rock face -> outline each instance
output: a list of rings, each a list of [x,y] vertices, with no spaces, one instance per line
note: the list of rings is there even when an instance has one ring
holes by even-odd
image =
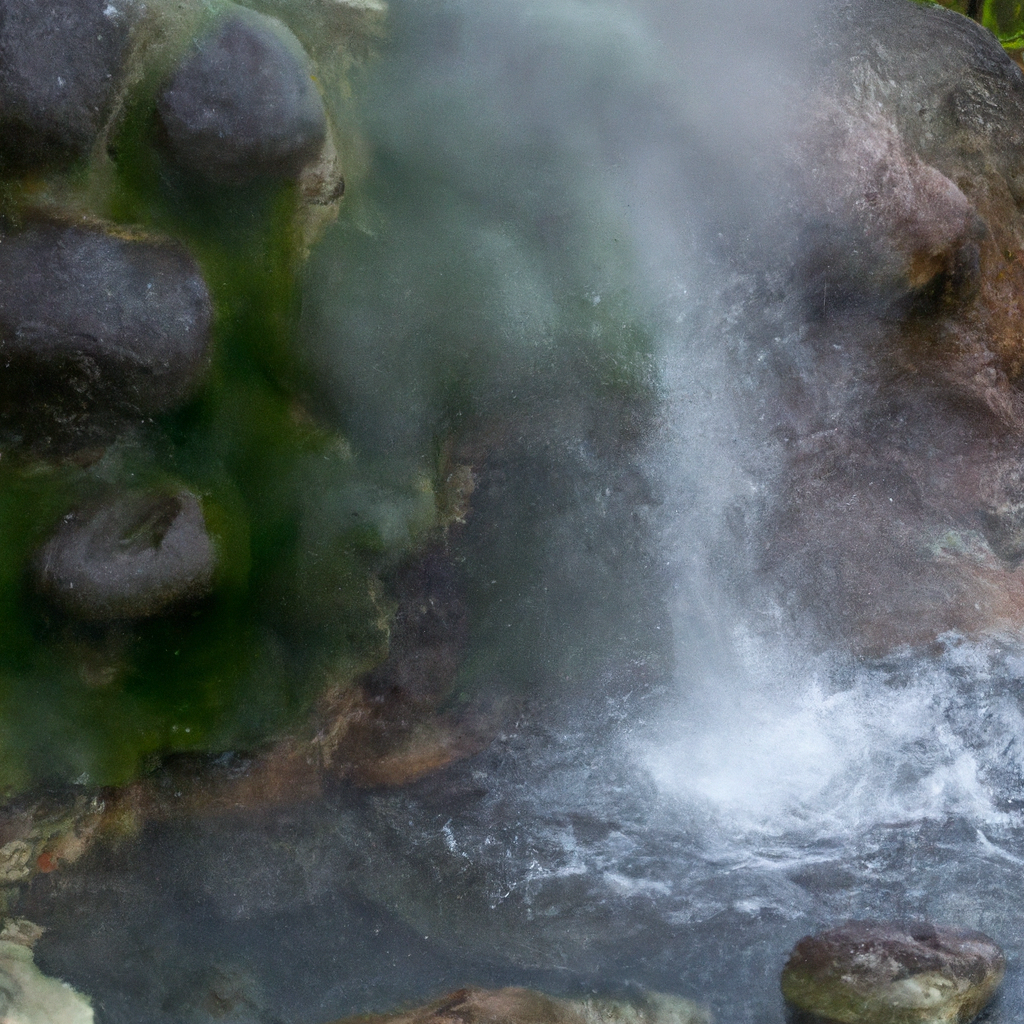
[[[780,271],[776,248],[746,313],[751,332],[737,351],[736,373],[757,376],[750,428],[778,456],[758,497],[749,501],[752,549],[776,606],[823,641],[877,654],[903,644],[928,644],[949,630],[971,635],[1019,630],[1024,618],[1021,538],[1024,347],[1021,314],[1024,272],[1024,76],[990,33],[977,23],[947,10],[895,0],[830,5],[821,32],[813,96],[799,125],[800,143],[783,246],[793,241],[789,266]]]
[[[678,997],[654,993],[637,1002],[624,1002],[602,999],[570,1000],[553,998],[531,990],[516,988],[493,990],[466,988],[454,992],[427,1006],[391,1015],[375,1015],[351,1018],[349,1024],[487,1024],[711,1024],[711,1015],[695,1003]]]
[[[860,301],[898,301],[936,287],[958,299],[977,287],[979,272],[979,241],[988,231],[963,192],[951,179],[907,149],[893,121],[876,111],[853,104],[840,105],[825,102],[810,120],[796,175],[801,182],[801,204],[812,228],[804,227],[808,261],[803,276],[812,303],[854,304]]]
[[[987,936],[977,932],[929,925],[907,926],[870,922],[851,922],[841,927],[802,939],[794,949],[782,975],[782,990],[787,1002],[808,1020],[831,1024],[968,1024],[991,1000],[1003,977],[1005,964],[1002,952]]]
[[[211,314],[210,297],[197,265],[180,245],[125,240],[99,231],[45,224],[0,238],[0,396],[5,420],[73,423],[78,417],[115,411],[131,415],[147,415],[171,409],[193,394],[205,369]]]
[[[243,181],[258,177],[293,177],[322,150],[327,134],[326,116],[299,43],[283,26],[268,18],[239,16],[230,18],[198,45],[197,52],[185,60],[159,98],[158,109],[170,149],[177,162],[194,172],[221,181]]]
[[[34,568],[38,589],[66,612],[84,620],[101,621],[149,617],[187,600],[198,599],[211,589],[216,558],[199,503],[194,495],[184,490],[175,494],[127,493],[96,509],[70,514],[40,551]]]
[[[25,167],[85,155],[107,116],[128,34],[127,4],[118,0],[55,0],[43,4],[33,0],[6,0],[0,7],[0,169]]]

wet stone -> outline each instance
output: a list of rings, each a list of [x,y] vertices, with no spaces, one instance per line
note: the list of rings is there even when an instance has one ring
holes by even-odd
[[[322,101],[312,81],[304,52],[289,31],[271,19],[250,15],[231,18],[198,44],[196,51],[182,63],[158,100],[158,109],[170,151],[179,164],[196,173],[224,182],[239,182],[261,177],[294,177],[320,152],[326,141],[327,125]]]
[[[0,170],[19,169],[86,155],[108,114],[129,32],[128,0],[5,0],[0,6]]]
[[[462,988],[429,1005],[388,1015],[368,1015],[335,1024],[712,1024],[711,1015],[706,1009],[686,999],[660,993],[646,993],[641,999],[628,1001],[594,998],[575,1000],[557,998],[523,988],[486,989]]]
[[[782,973],[782,991],[791,1009],[791,1020],[800,1024],[965,1024],[975,1018],[993,997],[1002,980],[1005,968],[1004,955],[991,939],[979,932],[922,924],[912,925],[872,922],[850,922],[840,927],[798,941]]]
[[[63,611],[83,620],[100,621],[142,618],[158,614],[184,602],[200,598],[211,590],[217,554],[207,532],[201,505],[194,495],[184,490],[175,494],[142,492],[124,494],[99,507],[69,514],[35,559],[34,572],[38,589]]]
[[[172,409],[193,395],[204,373],[211,317],[210,297],[197,265],[180,245],[127,240],[99,231],[44,224],[0,238],[0,410],[4,422],[74,425],[79,418],[95,414],[147,415]]]
[[[833,307],[855,303],[858,297],[889,301],[923,296],[964,301],[976,291],[979,272],[979,242],[988,230],[959,186],[936,168],[924,162],[906,146],[894,122],[878,112],[823,101],[806,128],[807,139],[801,153],[801,205],[806,222],[801,239],[808,250],[803,270],[816,304],[830,292]]]

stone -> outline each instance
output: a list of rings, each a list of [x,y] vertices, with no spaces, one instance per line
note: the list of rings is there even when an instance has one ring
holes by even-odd
[[[183,61],[158,99],[158,110],[170,150],[178,164],[196,173],[218,181],[239,182],[261,177],[292,178],[319,154],[327,139],[327,123],[322,101],[313,82],[304,52],[292,34],[274,19],[252,15],[232,16],[197,44],[196,50]]]
[[[670,995],[650,992],[637,1002],[593,998],[578,1000],[558,999],[524,988],[507,988],[495,990],[462,988],[427,1006],[388,1015],[368,1015],[349,1019],[345,1024],[711,1024],[712,1018],[707,1010],[688,1000]]]
[[[205,596],[212,587],[216,556],[197,497],[184,489],[176,493],[128,492],[91,509],[70,513],[40,551],[33,566],[37,588],[62,610],[80,619],[95,621],[144,618],[163,612],[179,604]]]
[[[0,237],[0,405],[5,420],[72,424],[91,414],[151,415],[179,406],[195,392],[206,368],[211,315],[210,295],[197,264],[182,246],[172,242],[132,240],[102,231],[44,223]]]
[[[123,58],[130,25],[128,0],[46,0],[5,0],[0,6],[0,170],[20,169],[87,155],[109,112]]]
[[[31,949],[20,943],[0,940],[0,1019],[11,1024],[93,1024],[94,1014],[88,1000],[62,981],[44,975],[35,965]]]
[[[778,248],[767,245],[763,283],[753,288],[744,319],[753,332],[736,354],[738,376],[756,365],[757,415],[748,428],[780,461],[764,472],[760,493],[744,507],[751,549],[773,602],[819,642],[879,655],[902,645],[926,645],[952,631],[970,636],[1018,632],[1024,617],[1020,502],[1024,353],[1019,300],[1024,291],[1024,76],[987,29],[949,10],[894,0],[837,5],[824,14],[814,61],[814,95],[801,109],[792,188]],[[959,548],[933,543],[951,531],[975,539]],[[779,250],[792,242],[791,261],[780,270]]]
[[[804,1020],[824,1024],[968,1024],[990,1002],[1003,978],[1006,964],[1002,953],[992,940],[979,932],[922,923],[915,925],[857,921],[798,941],[782,974],[782,992],[790,1006],[804,1014]]]

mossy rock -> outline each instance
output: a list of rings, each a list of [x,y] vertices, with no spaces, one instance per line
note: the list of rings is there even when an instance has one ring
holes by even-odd
[[[522,446],[521,410],[543,409],[527,432],[533,452],[514,458],[514,516],[529,515],[538,544],[487,545],[488,530],[467,530],[459,582],[482,608],[457,687],[469,693],[524,644],[507,629],[504,611],[518,603],[529,621],[550,621],[544,547],[566,516],[538,491],[568,463],[589,488],[606,471],[577,440],[600,432],[608,459],[628,462],[629,431],[605,424],[649,416],[651,329],[635,314],[618,226],[565,171],[549,192],[577,204],[573,250],[545,254],[541,281],[529,265],[544,249],[529,218],[500,217],[436,159],[390,145],[380,121],[399,107],[406,81],[370,71],[389,45],[383,4],[368,2],[171,2],[80,2],[118,29],[109,87],[71,148],[46,149],[46,123],[26,126],[42,140],[29,165],[12,159],[0,167],[0,244],[26,256],[0,328],[0,348],[19,349],[22,373],[0,425],[0,797],[48,786],[121,786],[175,754],[259,751],[297,730],[325,691],[335,693],[387,659],[403,565],[447,542],[451,525],[465,516],[474,473],[513,437]],[[257,175],[183,154],[173,95],[208,88],[226,102],[239,98],[237,55],[249,42],[276,52],[287,67],[260,87],[300,93],[302,131],[282,147],[242,138],[239,153],[270,153]],[[184,362],[161,340],[154,356],[130,332],[164,288],[149,267],[170,261],[191,268],[187,291],[201,306],[191,335],[172,302],[156,311],[188,343]],[[58,248],[75,291],[55,317],[45,289],[55,252],[27,244],[40,237]],[[75,247],[113,254],[118,280],[96,273]],[[608,615],[580,633],[579,649],[598,650]],[[531,641],[531,664],[517,674],[534,679],[551,650]],[[38,373],[31,369],[42,340],[60,354]],[[40,31],[60,31],[44,4],[33,6]],[[551,423],[568,436],[560,450],[541,436]],[[150,584],[133,589],[123,582],[145,563]],[[482,584],[497,577],[513,588],[495,597]],[[362,120],[383,138],[371,155]],[[603,509],[593,529],[616,530]],[[393,329],[413,306],[423,317]],[[599,589],[582,577],[572,585],[583,592]],[[563,429],[567,408],[584,411]],[[618,563],[600,569],[621,582]],[[596,285],[581,269],[601,267]]]
[[[1005,962],[1002,952],[989,937],[974,931],[922,924],[906,926],[861,921],[800,939],[782,973],[782,993],[798,1019],[809,1024],[969,1024],[992,999],[1003,978]]]

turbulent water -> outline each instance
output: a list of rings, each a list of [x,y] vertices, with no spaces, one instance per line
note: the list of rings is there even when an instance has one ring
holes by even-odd
[[[469,405],[523,418],[527,449],[531,398],[556,363],[566,294],[584,297],[591,309],[627,291],[650,339],[659,400],[644,443],[624,464],[616,451],[590,451],[574,431],[593,420],[596,399],[566,381],[558,398],[577,418],[548,416],[569,487],[538,454],[522,491],[507,499],[535,513],[562,546],[548,546],[518,604],[498,625],[519,628],[508,649],[535,646],[523,663],[509,654],[507,678],[515,709],[484,753],[422,783],[393,793],[340,790],[323,803],[243,819],[154,824],[138,839],[76,869],[38,880],[25,911],[51,929],[38,946],[42,966],[94,996],[100,1022],[226,1020],[318,1022],[467,984],[529,984],[554,992],[665,990],[706,1002],[723,1024],[777,1024],[783,1020],[778,973],[797,937],[846,917],[924,918],[986,930],[1008,950],[1011,971],[989,1021],[1018,1021],[1024,1008],[1024,927],[1016,903],[1024,866],[1024,650],[1017,641],[970,641],[951,634],[923,652],[899,651],[884,659],[855,658],[817,643],[745,584],[752,569],[732,518],[775,479],[777,450],[757,434],[754,371],[737,375],[756,272],[723,251],[762,253],[772,237],[779,199],[769,175],[768,141],[786,129],[786,91],[803,78],[792,44],[806,9],[755,12],[753,4],[393,3],[396,46],[367,82],[363,117],[388,184],[314,254],[304,312],[306,339],[333,395],[323,405],[360,444],[420,460],[447,393],[429,368],[461,361]],[[580,571],[588,589],[574,613],[551,607],[558,629],[522,629],[524,607],[547,609],[539,593]],[[622,479],[642,478],[651,495],[639,512],[614,506]],[[438,276],[476,267],[462,291],[435,290]],[[440,328],[433,303],[471,303]],[[594,537],[629,548],[613,558],[586,546]]]

